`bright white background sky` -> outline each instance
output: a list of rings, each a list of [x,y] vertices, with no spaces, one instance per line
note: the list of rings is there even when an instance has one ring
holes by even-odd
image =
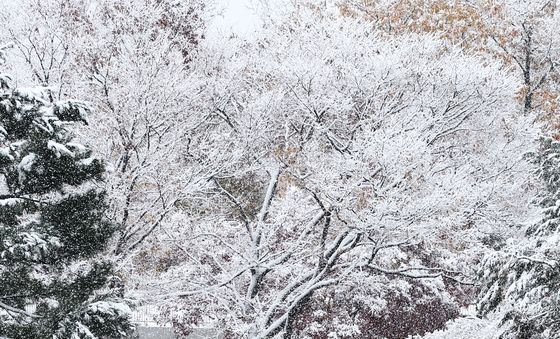
[[[210,25],[210,30],[211,34],[223,35],[232,32],[241,35],[245,35],[251,33],[255,28],[259,18],[255,12],[254,1],[252,0],[216,0],[219,15],[214,19]]]

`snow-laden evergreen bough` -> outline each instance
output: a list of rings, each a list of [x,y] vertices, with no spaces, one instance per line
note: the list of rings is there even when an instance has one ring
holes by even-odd
[[[102,180],[105,169],[101,161],[92,156],[92,152],[82,145],[74,142],[70,126],[76,122],[84,122],[89,108],[84,102],[69,100],[53,102],[50,89],[42,87],[14,88],[8,75],[0,73],[0,336],[11,338],[80,338],[121,337],[131,330],[128,316],[130,309],[123,301],[111,264],[97,258],[115,231],[115,226],[105,218],[105,193],[97,188],[96,182]],[[7,46],[0,49],[0,56],[4,55]]]
[[[537,176],[542,180],[543,191],[539,202],[543,210],[543,219],[527,228],[526,237],[521,243],[513,242],[503,251],[494,253],[485,259],[480,271],[484,284],[478,307],[481,314],[486,315],[496,311],[501,315],[501,338],[560,338],[560,268],[559,264],[560,254],[559,248],[560,242],[560,142],[554,138],[548,137],[542,139],[540,150],[529,155],[535,164]]]

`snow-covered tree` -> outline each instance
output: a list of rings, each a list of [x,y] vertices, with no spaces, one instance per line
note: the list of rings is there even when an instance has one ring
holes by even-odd
[[[434,34],[468,50],[473,50],[514,67],[519,80],[518,97],[526,113],[537,108],[549,121],[550,126],[557,124],[556,112],[559,102],[558,84],[560,80],[558,72],[558,61],[560,54],[558,36],[556,30],[560,17],[556,0],[498,0],[494,1],[480,0],[392,0],[385,1],[373,0],[346,0],[339,3],[342,12],[346,15],[363,17],[385,32],[392,35],[413,32]]]
[[[14,338],[80,338],[123,337],[131,328],[128,317],[130,310],[120,297],[111,263],[99,260],[98,254],[103,251],[117,228],[106,217],[106,194],[98,185],[105,172],[104,164],[86,147],[73,141],[72,124],[76,122],[86,122],[86,116],[90,109],[84,102],[73,100],[53,101],[51,87],[13,87],[9,75],[2,73],[0,77],[0,297],[0,336]]]
[[[195,51],[198,42],[195,38],[201,31],[195,16],[200,14],[197,8],[192,8],[201,2],[141,1],[106,1],[99,3],[95,10],[80,9],[83,34],[81,38],[77,68],[82,69],[89,82],[84,89],[95,94],[101,112],[92,118],[103,130],[104,139],[98,139],[99,129],[88,129],[86,137],[113,163],[115,174],[109,183],[113,215],[113,219],[121,225],[120,233],[113,249],[115,253],[127,255],[141,244],[161,223],[173,209],[175,201],[182,195],[185,188],[182,179],[188,180],[188,171],[180,171],[180,155],[177,151],[177,145],[183,143],[191,122],[198,117],[189,114],[189,104],[195,94],[191,89],[193,82],[188,76],[188,60]],[[111,13],[105,17],[101,13]]]
[[[206,76],[200,85],[208,94],[197,111],[205,118],[191,134],[183,149],[183,167],[206,176],[207,187],[177,203],[182,210],[166,223],[168,235],[160,239],[168,249],[170,265],[141,285],[146,295],[169,301],[166,306],[180,329],[211,323],[233,336],[268,337],[284,335],[300,337],[353,336],[381,334],[389,316],[398,314],[411,325],[401,326],[403,336],[433,329],[456,314],[466,277],[462,275],[480,250],[479,242],[489,236],[505,236],[526,207],[527,191],[518,188],[529,179],[520,151],[530,144],[531,134],[526,118],[516,115],[515,81],[496,64],[487,64],[432,37],[410,35],[387,39],[371,31],[369,26],[354,20],[304,14],[269,27],[262,35],[247,40],[233,39],[208,46],[193,64],[194,70]],[[441,317],[437,322],[422,319],[421,312]],[[152,259],[149,251],[140,258]]]
[[[118,238],[110,248],[114,253],[126,256],[151,236],[174,208],[174,203],[187,189],[181,180],[188,181],[189,173],[181,169],[177,145],[186,142],[189,129],[197,124],[198,116],[190,114],[190,102],[198,99],[199,94],[191,90],[200,80],[189,78],[189,62],[203,36],[205,8],[212,2],[196,0],[179,2],[166,0],[102,1],[97,2],[56,0],[44,1],[27,0],[22,2],[20,12],[6,12],[4,16],[17,28],[10,29],[10,35],[16,42],[19,54],[30,68],[33,77],[61,89],[56,95],[87,96],[97,111],[90,117],[91,125],[80,130],[81,137],[109,162],[115,173],[106,182],[112,220],[120,225]]]

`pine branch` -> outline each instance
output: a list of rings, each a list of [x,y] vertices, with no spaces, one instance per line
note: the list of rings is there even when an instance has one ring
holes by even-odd
[[[36,318],[41,318],[40,316],[29,313],[24,310],[18,309],[3,303],[4,302],[0,302],[0,308],[2,308],[8,312],[11,312],[27,316],[27,317]]]

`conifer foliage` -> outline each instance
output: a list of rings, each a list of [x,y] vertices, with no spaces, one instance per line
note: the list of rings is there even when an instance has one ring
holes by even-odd
[[[128,319],[129,309],[115,287],[111,264],[97,258],[115,231],[115,226],[105,218],[105,193],[96,185],[103,177],[105,169],[103,163],[94,157],[87,148],[73,141],[72,124],[84,121],[90,108],[82,101],[53,101],[50,88],[17,88],[12,86],[10,76],[0,73],[0,337],[17,338],[76,338],[123,337],[132,329]],[[5,47],[0,48],[0,62],[4,60]]]
[[[479,307],[481,314],[486,315],[493,311],[503,312],[502,322],[503,332],[500,338],[560,338],[560,267],[558,263],[560,256],[559,245],[560,241],[560,142],[553,137],[542,138],[540,150],[528,155],[536,167],[536,175],[543,183],[543,192],[540,196],[539,203],[543,210],[543,219],[527,228],[526,237],[521,244],[512,243],[506,251],[493,253],[486,258],[481,270],[484,281]]]

